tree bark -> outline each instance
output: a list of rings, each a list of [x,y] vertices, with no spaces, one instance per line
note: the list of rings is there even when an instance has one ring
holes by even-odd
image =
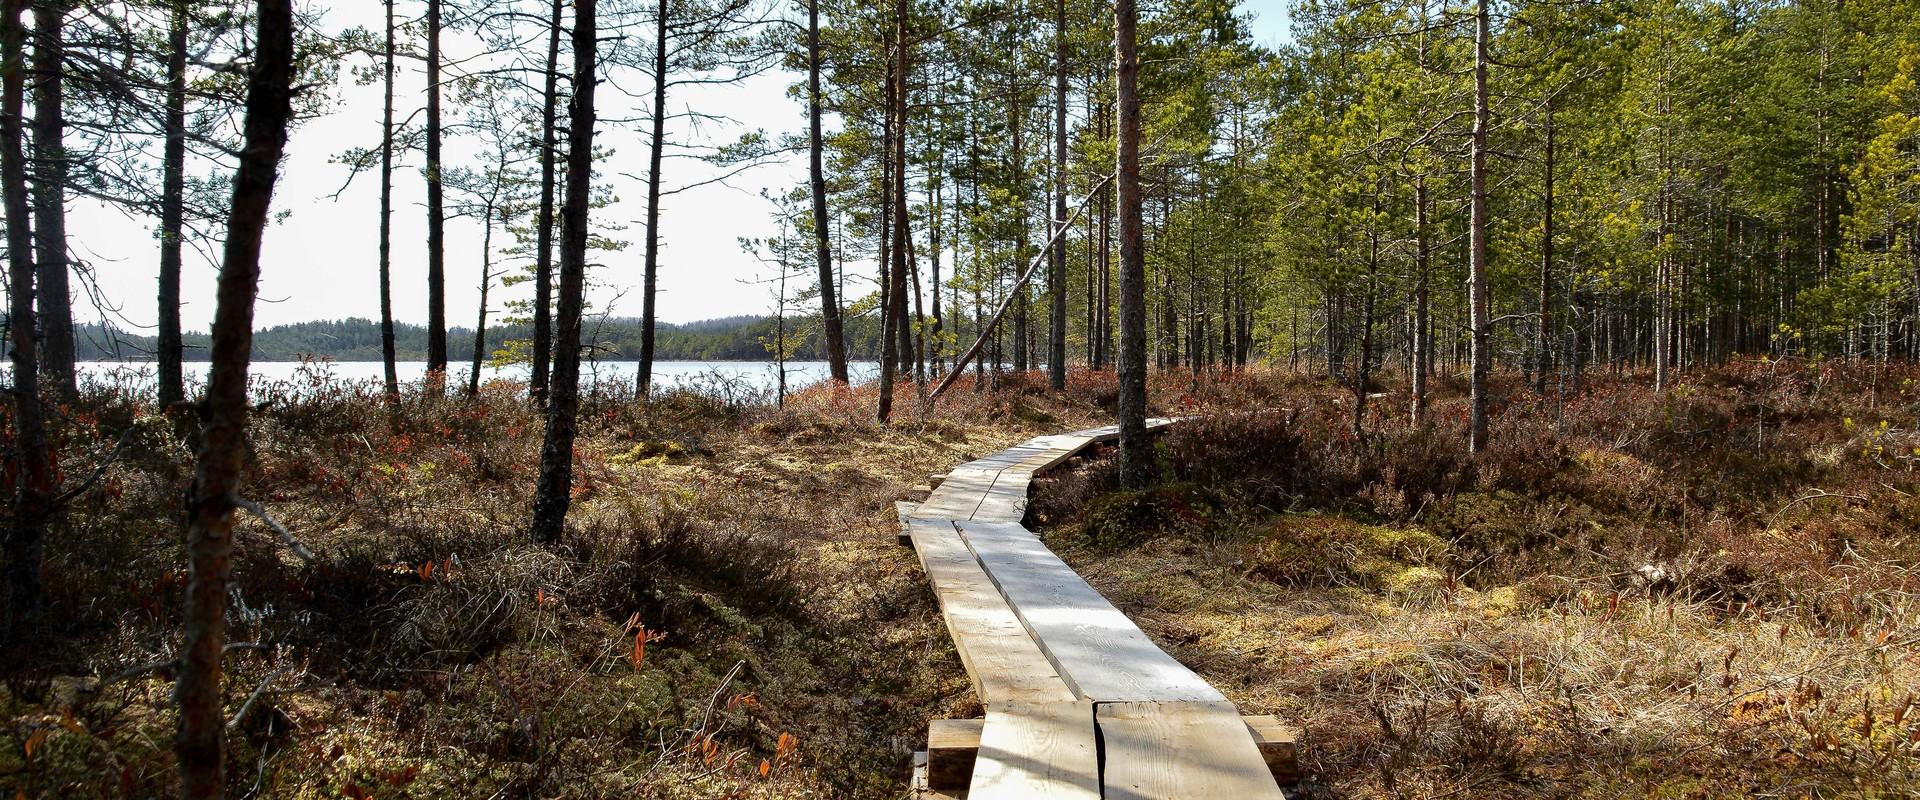
[[[163,146],[163,185],[160,228],[160,254],[158,279],[157,352],[157,396],[160,408],[165,409],[184,401],[183,346],[180,313],[181,274],[184,238],[185,150],[185,115],[189,1],[173,0],[169,19],[165,136]],[[382,240],[382,293],[385,298],[385,236]]]
[[[1470,417],[1469,428],[1470,450],[1475,453],[1484,450],[1488,442],[1488,382],[1491,359],[1488,288],[1488,238],[1489,231],[1486,160],[1488,146],[1489,100],[1488,78],[1491,19],[1488,0],[1476,0],[1475,15],[1474,113],[1471,153],[1470,202],[1469,305],[1471,345],[1470,364]]]
[[[909,166],[904,156],[904,146],[907,136],[906,103],[907,70],[904,49],[900,49],[897,71],[894,104],[889,113],[896,111],[890,148],[902,151],[899,157],[888,156],[893,166],[893,182],[886,202],[889,208],[887,234],[891,241],[888,265],[890,270],[898,263],[902,271],[897,282],[890,276],[888,297],[894,308],[894,333],[897,340],[898,374],[904,377],[913,373],[915,320],[917,314],[910,315],[907,290],[910,282],[907,272],[914,269],[911,241],[897,235],[899,227],[906,222],[904,201],[909,185]]]
[[[494,210],[490,205],[483,212],[483,230],[482,267],[479,285],[479,299],[476,326],[474,331],[470,373],[468,379],[467,393],[470,397],[478,395],[485,345],[486,324],[488,313],[488,295],[492,277],[491,258],[491,243],[494,219]],[[503,215],[501,222],[506,222]]]
[[[822,319],[822,337],[825,342],[832,379],[843,384],[849,382],[848,362],[843,322],[835,289],[834,270],[828,226],[828,214],[823,162],[821,55],[819,19],[819,0],[808,0],[808,106],[809,128],[809,172]],[[936,253],[936,287],[938,282]]]
[[[26,638],[40,616],[41,572],[47,519],[53,487],[53,465],[45,430],[44,410],[39,389],[39,369],[34,308],[33,237],[29,222],[29,203],[22,129],[25,87],[23,0],[0,0],[0,193],[4,198],[8,250],[9,326],[8,342],[12,365],[13,426],[15,439],[13,516],[5,544],[7,586],[5,616],[0,622],[0,640],[11,642]]]
[[[1146,436],[1146,349],[1144,250],[1139,164],[1140,108],[1137,93],[1138,57],[1136,47],[1138,14],[1136,0],[1115,0],[1115,66],[1118,113],[1117,140],[1117,185],[1119,221],[1120,337],[1118,367],[1118,412],[1120,432],[1120,469],[1122,484],[1140,488],[1150,481],[1151,451]]]
[[[1049,228],[1064,225],[1067,212],[1066,182],[1067,176],[1067,104],[1068,97],[1066,25],[1066,0],[1055,0],[1055,34],[1054,197],[1052,218]],[[1049,290],[1051,294],[1051,327],[1049,343],[1049,365],[1050,387],[1056,391],[1064,390],[1067,376],[1066,336],[1067,314],[1067,293],[1066,236],[1054,236],[1049,279]]]
[[[1101,189],[1098,198],[1100,219],[1098,229],[1098,251],[1100,280],[1097,316],[1098,336],[1095,369],[1104,370],[1114,357],[1114,254],[1113,249],[1114,219],[1114,189]],[[1100,115],[1100,134],[1103,138],[1114,134],[1109,128],[1111,116],[1103,106]]]
[[[914,349],[911,357],[914,377],[917,386],[924,383],[926,379],[926,322],[923,289],[918,261],[915,255],[914,243],[910,235],[903,240],[913,298],[913,325],[911,329]],[[908,187],[903,183],[899,193],[903,196],[902,205],[905,205],[904,196]],[[907,218],[902,214],[903,221]]]
[[[908,240],[906,160],[906,101],[908,66],[908,0],[894,0],[894,51],[890,79],[894,86],[889,95],[890,134],[886,158],[893,163],[893,179],[888,200],[891,210],[892,243],[890,249],[891,266],[888,282],[888,317],[894,321],[883,344],[881,390],[877,415],[882,424],[890,420],[892,408],[895,359],[904,355],[904,342],[895,342],[893,336],[903,336],[906,323],[906,275],[908,267]]]
[[[427,30],[426,74],[427,88],[426,115],[426,179],[428,278],[427,367],[429,392],[444,385],[444,374],[448,366],[447,333],[445,306],[444,197],[442,171],[441,46],[442,0],[427,0],[426,18]]]
[[[63,26],[66,7],[64,0],[38,0],[34,3],[35,43],[33,60],[34,82],[33,154],[34,200],[32,227],[36,242],[38,321],[41,329],[42,373],[48,390],[57,398],[70,399],[76,396],[75,345],[66,240],[65,186],[67,178],[67,154],[64,148],[64,47]]]
[[[1009,75],[1009,124],[1011,135],[1013,186],[1012,194],[1016,220],[1017,237],[1013,262],[1015,271],[1027,261],[1028,231],[1028,208],[1026,164],[1023,140],[1023,105],[1015,78]],[[1025,372],[1031,367],[1029,359],[1031,334],[1030,313],[1030,293],[1026,287],[1019,287],[1015,296],[1012,354],[1014,372]]]
[[[668,60],[669,0],[658,0],[655,31],[655,49],[653,61],[654,82],[647,190],[646,231],[644,248],[641,350],[636,376],[636,391],[643,396],[650,394],[653,362],[656,345],[656,312],[661,186],[661,171],[663,162]]]
[[[1376,191],[1371,214],[1368,219],[1368,257],[1362,308],[1361,333],[1359,345],[1359,362],[1355,371],[1353,384],[1354,402],[1354,415],[1352,421],[1352,435],[1357,439],[1363,435],[1369,384],[1373,364],[1374,336],[1378,273],[1381,247],[1378,226],[1380,218],[1380,193]]]
[[[555,350],[547,410],[547,421],[530,531],[533,540],[547,545],[560,539],[571,500],[573,455],[578,401],[581,320],[591,193],[596,51],[596,0],[575,0],[575,22],[572,37],[574,89],[569,111],[569,143],[560,248],[561,265]]]
[[[1545,117],[1543,173],[1543,228],[1541,257],[1538,280],[1538,323],[1534,389],[1537,394],[1545,394],[1548,373],[1552,368],[1553,344],[1554,340],[1552,306],[1554,245],[1555,233],[1555,148],[1554,99],[1550,96],[1546,100],[1544,111]]]
[[[543,94],[540,161],[541,171],[540,198],[536,227],[532,359],[529,394],[537,402],[544,402],[548,392],[553,343],[552,318],[552,292],[554,212],[556,185],[555,153],[557,146],[556,123],[558,103],[558,62],[561,45],[564,0],[553,0],[549,25],[545,80]]]
[[[942,346],[944,331],[943,309],[941,300],[942,232],[942,220],[944,212],[945,148],[946,140],[944,130],[935,135],[939,154],[929,176],[928,221],[930,252],[930,274],[931,314],[926,332],[928,356],[931,360],[932,377],[937,377],[944,364],[944,352]]]
[[[212,334],[211,368],[201,414],[201,439],[188,504],[187,547],[189,571],[183,645],[175,694],[180,710],[175,742],[184,799],[219,798],[224,790],[224,717],[221,694],[226,611],[235,509],[247,455],[247,384],[261,245],[292,111],[293,17],[290,0],[259,0],[255,59],[247,93],[244,146],[235,176]]]
[[[1415,277],[1411,371],[1411,421],[1416,425],[1424,423],[1428,397],[1432,344],[1432,325],[1430,317],[1430,236],[1426,177],[1422,175],[1415,178]]]

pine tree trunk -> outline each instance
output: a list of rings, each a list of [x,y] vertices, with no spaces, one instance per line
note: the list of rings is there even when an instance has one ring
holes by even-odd
[[[926,335],[928,341],[928,356],[931,360],[931,372],[937,376],[944,368],[945,359],[942,344],[944,325],[941,291],[943,193],[940,180],[930,180],[929,193],[929,217],[931,314]],[[943,140],[939,157],[935,166],[936,178],[945,174],[945,153]]]
[[[545,79],[542,98],[542,118],[540,150],[540,197],[536,226],[532,358],[529,394],[536,402],[544,402],[548,393],[553,345],[552,300],[553,244],[556,185],[556,165],[559,64],[564,0],[553,0],[549,22]]]
[[[160,254],[158,280],[157,349],[157,393],[160,408],[165,409],[184,401],[183,348],[180,312],[181,271],[184,242],[185,146],[185,114],[189,0],[172,0],[169,22],[165,132],[163,147],[163,185],[160,227]],[[384,299],[385,275],[385,236],[382,240],[382,286]]]
[[[843,323],[835,290],[834,271],[829,233],[826,191],[823,163],[821,52],[819,20],[819,0],[808,0],[808,67],[809,172],[822,319],[822,337],[825,343],[832,379],[843,384],[849,382],[848,361]],[[938,257],[936,244],[935,281],[938,285]]]
[[[12,518],[5,545],[6,606],[4,619],[0,621],[0,641],[12,642],[27,638],[40,615],[42,563],[49,503],[53,492],[53,465],[45,430],[45,410],[41,400],[33,289],[35,275],[22,126],[25,88],[23,0],[0,0],[0,113],[0,195],[4,195],[8,263],[9,319],[8,344],[11,356],[14,442],[10,471],[15,472]]]
[[[225,786],[222,690],[226,616],[234,515],[247,459],[248,374],[261,245],[292,111],[293,19],[291,0],[260,0],[254,62],[247,92],[244,145],[235,176],[213,325],[210,373],[201,412],[201,432],[194,479],[187,499],[188,588],[175,697],[180,707],[175,746],[182,782],[182,798],[220,798]]]
[[[912,361],[913,374],[917,385],[926,383],[926,324],[922,280],[911,236],[902,241],[908,266],[913,297],[913,315],[914,323],[911,329],[913,346]],[[908,188],[903,184],[899,193],[904,196]],[[903,221],[907,219],[905,214],[900,214]]]
[[[1118,108],[1116,179],[1119,217],[1120,326],[1118,412],[1120,432],[1120,469],[1122,484],[1136,488],[1150,481],[1151,451],[1145,430],[1147,377],[1144,254],[1140,176],[1140,109],[1137,94],[1138,57],[1136,47],[1138,11],[1135,0],[1115,0],[1115,49],[1116,97]]]
[[[909,180],[906,142],[908,135],[908,95],[911,70],[909,29],[910,13],[909,0],[896,0],[894,9],[895,23],[895,87],[892,98],[893,132],[890,157],[894,165],[894,173],[891,221],[894,233],[891,251],[893,266],[889,293],[892,297],[903,373],[912,357],[907,301],[908,276],[912,260],[912,242],[907,200]]]
[[[38,320],[41,329],[42,375],[46,388],[55,398],[70,399],[77,395],[72,304],[69,280],[66,234],[65,189],[68,156],[64,148],[64,49],[63,24],[67,4],[61,0],[40,0],[34,3],[35,36],[33,52],[34,90],[33,147],[32,160],[34,185],[32,230],[36,241]]]
[[[485,349],[485,337],[488,312],[488,295],[492,277],[491,258],[491,240],[494,227],[494,216],[493,209],[490,203],[483,213],[483,245],[481,257],[482,267],[479,285],[479,299],[476,326],[474,331],[470,371],[467,390],[469,396],[478,396],[481,371]]]
[[[1374,336],[1378,274],[1381,244],[1377,227],[1381,209],[1379,201],[1380,193],[1376,192],[1371,214],[1369,218],[1367,271],[1365,277],[1365,292],[1362,301],[1361,335],[1359,345],[1359,361],[1353,385],[1354,401],[1354,415],[1352,421],[1352,434],[1357,439],[1363,435],[1368,389],[1373,364]]]
[[[1554,335],[1552,307],[1554,246],[1555,234],[1555,148],[1554,103],[1550,95],[1545,104],[1545,132],[1543,170],[1543,225],[1541,258],[1538,280],[1538,323],[1534,389],[1537,394],[1545,394],[1548,373],[1552,370]]]
[[[1026,164],[1023,136],[1022,104],[1018,89],[1010,78],[1009,111],[1009,124],[1011,133],[1013,196],[1017,236],[1012,267],[1015,280],[1028,259],[1028,208]],[[1013,369],[1017,372],[1026,372],[1030,367],[1030,294],[1026,286],[1016,286],[1012,350]]]
[[[1486,158],[1488,149],[1489,101],[1488,77],[1491,20],[1488,0],[1476,0],[1475,15],[1474,117],[1472,134],[1470,190],[1469,316],[1471,343],[1470,366],[1470,451],[1483,451],[1488,444],[1488,381],[1491,364],[1491,331],[1489,322],[1488,237],[1489,231]]]
[[[1431,363],[1430,276],[1430,232],[1428,222],[1428,201],[1425,175],[1415,178],[1415,279],[1412,340],[1411,377],[1411,420],[1416,426],[1424,422],[1427,403]]]
[[[1098,300],[1096,240],[1097,223],[1094,213],[1089,209],[1083,239],[1085,245],[1084,302],[1084,315],[1083,328],[1085,345],[1083,355],[1088,369],[1095,370],[1100,368],[1097,336],[1098,318],[1096,307]],[[1095,100],[1091,78],[1087,90],[1083,97],[1086,124],[1090,129],[1095,123]],[[1094,196],[1095,173],[1090,167],[1087,174],[1087,187],[1089,199]]]
[[[1068,299],[1067,294],[1066,236],[1058,234],[1058,226],[1065,225],[1067,214],[1066,182],[1067,178],[1067,95],[1066,0],[1055,0],[1055,41],[1054,196],[1052,220],[1048,228],[1053,240],[1049,281],[1051,300],[1051,324],[1048,354],[1050,385],[1055,391],[1064,390],[1067,376],[1066,333]]]
[[[1100,191],[1098,200],[1100,216],[1098,239],[1100,283],[1098,307],[1099,342],[1096,369],[1105,369],[1113,359],[1115,354],[1114,337],[1114,198],[1118,188],[1107,188]],[[1100,118],[1102,138],[1113,135],[1110,116],[1104,108]]]
[[[876,419],[883,424],[891,420],[895,380],[902,349],[898,338],[900,328],[904,326],[904,253],[899,241],[899,232],[904,224],[895,201],[904,195],[905,176],[903,159],[896,159],[896,150],[903,153],[904,132],[897,127],[901,121],[896,111],[902,100],[904,65],[904,0],[895,0],[896,19],[895,40],[887,61],[885,122],[883,126],[882,179],[882,236],[880,259],[882,332],[879,395],[877,399]]]
[[[560,539],[571,500],[573,455],[578,401],[582,309],[591,195],[596,47],[596,0],[574,0],[575,20],[572,39],[574,97],[569,107],[569,140],[560,245],[560,278],[554,359],[547,407],[547,421],[530,530],[532,540],[551,545]]]
[[[389,402],[398,400],[397,356],[391,287],[391,252],[393,187],[395,36],[394,0],[386,0],[385,9],[384,97],[379,236],[379,289],[381,309],[381,336],[384,376],[384,390]]]
[[[663,162],[668,74],[669,0],[658,0],[653,64],[654,84],[647,192],[646,225],[644,252],[643,298],[641,351],[636,376],[636,391],[643,396],[650,394],[653,362],[656,349],[657,280],[659,259],[659,230],[662,166]]]
[[[441,39],[442,0],[427,0],[426,18],[427,32],[426,75],[427,85],[426,118],[426,174],[428,282],[427,363],[429,397],[443,386],[448,361],[445,301],[444,196],[442,176]]]

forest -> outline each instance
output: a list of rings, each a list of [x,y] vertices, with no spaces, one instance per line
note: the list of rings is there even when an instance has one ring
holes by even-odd
[[[1920,4],[1910,0],[423,0],[0,0],[0,210],[6,237],[5,541],[0,556],[0,792],[16,797],[1279,798],[1907,798],[1920,785]],[[718,390],[654,380],[657,361],[827,361],[824,381]],[[261,287],[296,269],[346,291],[276,296]],[[715,186],[736,194],[697,224],[672,215]],[[374,246],[295,262],[295,251],[346,241],[342,218]],[[333,378],[325,360],[383,362],[381,380]],[[96,361],[152,363],[146,384],[88,371]],[[291,208],[364,190],[317,223]],[[111,217],[152,233],[133,258],[115,255],[126,237]],[[746,125],[743,108],[791,112],[775,130]],[[738,258],[673,257],[718,238]],[[597,380],[604,361],[632,362],[631,379]],[[329,165],[323,187],[294,168],[313,156]],[[252,371],[265,361],[303,361],[285,378]]]

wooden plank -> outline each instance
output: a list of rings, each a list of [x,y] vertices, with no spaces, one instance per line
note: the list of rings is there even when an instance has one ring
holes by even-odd
[[[1049,703],[1074,701],[1074,695],[1028,633],[954,529],[952,521],[910,520],[909,532],[921,562],[935,590],[947,628],[982,704],[990,709],[1005,703]]]
[[[1094,442],[1106,442],[1117,438],[1119,434],[1119,425],[1109,425],[1075,432],[1071,435],[1085,437]]]
[[[939,488],[930,493],[929,497],[914,511],[914,517],[921,519],[970,519],[1002,470],[977,468],[967,465],[953,470]]]
[[[974,521],[1018,524],[1024,517],[1028,499],[1024,489],[1016,490],[1005,487],[997,487],[984,497],[982,503],[971,518]]]
[[[978,508],[968,519],[981,522],[1020,523],[1024,517],[1029,497],[1028,492],[1032,476],[1029,472],[1009,468],[1000,474],[983,498]]]
[[[979,746],[984,719],[944,719],[931,721],[927,751],[932,765],[929,771],[931,785],[937,788],[956,788],[968,785]],[[1273,715],[1242,715],[1241,719],[1276,783],[1284,786],[1298,782],[1297,748],[1299,729],[1282,723]]]
[[[1224,702],[1224,695],[1159,648],[1132,622],[1024,528],[1012,523],[959,522],[955,524],[987,575],[1061,677],[1081,698],[1097,702],[1154,700],[1171,701]]]
[[[983,719],[935,719],[930,722],[926,750],[928,760],[927,785],[936,789],[966,788],[970,783],[978,752],[984,724]]]
[[[1172,703],[1138,702],[1099,704],[1095,713],[1104,753],[1103,786],[1106,800],[1211,800],[1219,798],[1284,800],[1282,794],[1248,731],[1248,727],[1230,703]]]
[[[971,800],[1060,798],[1078,800],[1097,800],[1101,797],[1099,756],[1095,733],[1093,705],[1083,702],[1034,704],[1010,704],[988,709],[980,739],[980,745],[969,789]]]
[[[1044,437],[1044,446],[1034,451],[1013,468],[1035,473],[1044,472],[1071,458],[1092,444],[1092,439],[1087,437],[1071,435]]]
[[[1277,717],[1270,715],[1244,715],[1242,719],[1252,734],[1257,748],[1276,782],[1282,785],[1289,785],[1299,782],[1298,749],[1299,729],[1282,723]]]

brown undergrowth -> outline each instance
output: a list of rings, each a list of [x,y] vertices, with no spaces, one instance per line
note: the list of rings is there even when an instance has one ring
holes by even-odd
[[[893,500],[928,474],[1030,437],[1100,420],[1112,381],[1082,377],[1065,399],[1044,396],[1039,380],[1015,376],[990,396],[961,385],[931,413],[906,397],[891,427],[872,422],[869,391],[804,390],[780,409],[738,386],[663,392],[649,401],[600,392],[584,400],[573,512],[561,547],[531,545],[525,533],[543,422],[509,383],[490,384],[476,397],[430,401],[417,385],[389,408],[372,386],[343,383],[314,363],[296,380],[258,386],[247,493],[317,555],[311,564],[294,557],[259,519],[243,518],[237,537],[227,692],[234,797],[898,797],[929,717],[970,714],[968,689],[911,553],[895,545]],[[168,658],[175,649],[184,579],[179,497],[191,465],[191,425],[159,414],[114,381],[100,381],[59,415],[64,474],[76,482],[103,462],[107,469],[54,523],[46,566],[48,612],[35,640],[11,654],[0,677],[0,793],[8,797],[146,797],[173,794]]]
[[[1464,449],[1464,400],[1448,386],[1427,425],[1412,425],[1398,386],[1377,400],[1361,438],[1351,435],[1351,395],[1339,387],[1292,381],[1264,414],[1218,415],[1177,427],[1158,442],[1160,480],[1144,491],[1117,491],[1110,457],[1040,483],[1033,513],[1065,558],[1166,646],[1251,713],[1275,713],[1304,727],[1308,797],[1916,797],[1920,787],[1920,479],[1920,388],[1915,370],[1752,361],[1687,376],[1677,388],[1657,394],[1643,379],[1591,377],[1582,391],[1535,396],[1513,375],[1499,383],[1491,449],[1475,456]],[[1230,384],[1208,408],[1250,408]]]
[[[1145,493],[1114,493],[1107,458],[1043,483],[1031,517],[1090,579],[1250,712],[1274,712],[1305,725],[1313,791],[1327,796],[1723,796],[1749,793],[1906,797],[1913,777],[1915,595],[1914,391],[1906,376],[1802,365],[1740,364],[1659,396],[1632,380],[1598,379],[1563,400],[1503,384],[1492,453],[1463,453],[1460,386],[1443,386],[1430,430],[1404,425],[1404,400],[1379,398],[1363,439],[1350,438],[1350,394],[1320,381],[1274,374],[1154,377],[1155,412],[1207,415],[1162,437],[1161,482]],[[314,365],[300,379],[260,388],[247,493],[314,550],[313,564],[294,558],[258,519],[241,521],[228,698],[235,797],[897,797],[928,719],[979,714],[912,554],[894,544],[893,499],[925,476],[1031,436],[1106,422],[1115,395],[1111,376],[1077,372],[1058,398],[1036,377],[1012,376],[992,395],[961,387],[930,414],[909,397],[891,427],[871,422],[869,394],[806,390],[780,409],[737,387],[585,400],[574,515],[561,547],[534,547],[524,534],[542,422],[509,384],[431,403],[413,386],[397,406]],[[46,625],[0,672],[0,783],[8,797],[146,797],[171,793],[169,676],[183,582],[178,497],[190,463],[190,428],[103,382],[58,415],[64,474],[74,483],[109,465],[57,520],[48,552]]]

